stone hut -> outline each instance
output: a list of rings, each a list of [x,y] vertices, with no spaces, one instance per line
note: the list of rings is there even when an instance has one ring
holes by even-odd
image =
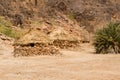
[[[30,30],[28,33],[15,42],[14,47],[14,55],[15,57],[20,56],[27,56],[42,55],[53,55],[60,54],[58,47],[57,49],[53,44],[52,46],[52,41],[47,37],[48,36],[38,30]]]
[[[62,28],[58,28],[54,30],[49,34],[50,39],[53,40],[53,45],[54,45],[59,48],[64,49],[74,48],[79,46],[80,42],[79,38],[72,34],[68,34],[70,33],[66,31]]]

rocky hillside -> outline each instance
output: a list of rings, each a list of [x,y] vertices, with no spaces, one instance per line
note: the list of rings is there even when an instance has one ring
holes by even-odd
[[[86,28],[89,32],[93,32],[97,29],[105,25],[109,22],[120,21],[120,0],[57,0],[55,1],[59,3],[54,3],[55,6],[54,7],[59,11],[61,11],[72,17],[76,19],[80,26]],[[50,0],[53,1],[55,0]]]
[[[19,25],[25,28],[37,27],[41,27],[41,25],[47,26],[47,31],[45,27],[42,29],[48,32],[56,27],[62,27],[67,30],[71,33],[76,33],[77,36],[83,36],[88,38],[88,32],[93,32],[97,29],[105,25],[109,22],[114,21],[120,21],[120,0],[0,0],[0,16],[3,16],[10,20],[13,24],[14,26],[18,26]],[[82,30],[85,29],[84,31]]]

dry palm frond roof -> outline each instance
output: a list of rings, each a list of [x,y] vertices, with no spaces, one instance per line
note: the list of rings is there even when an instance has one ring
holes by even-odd
[[[71,34],[68,34],[70,33],[66,31],[62,28],[58,28],[54,30],[49,34],[50,39],[55,40],[64,40],[75,41],[79,39],[75,36]]]
[[[28,33],[15,42],[15,45],[24,45],[32,43],[51,43],[52,42],[48,37],[47,35],[43,33],[38,30],[30,30]]]

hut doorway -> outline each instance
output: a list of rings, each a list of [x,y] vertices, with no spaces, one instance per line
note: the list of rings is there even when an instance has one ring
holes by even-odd
[[[33,47],[36,45],[34,43],[30,43],[30,46]]]

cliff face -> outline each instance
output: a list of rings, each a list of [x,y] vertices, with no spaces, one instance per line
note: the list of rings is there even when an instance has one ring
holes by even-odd
[[[115,20],[119,20],[120,8],[120,1],[118,0],[75,0],[77,1],[71,0],[1,0],[0,5],[0,15],[7,16],[13,19],[14,17],[19,15],[20,16],[25,19],[36,18],[43,17],[54,16],[55,12],[54,12],[56,8],[56,10],[64,12],[68,14],[68,15],[73,14],[70,16],[74,16],[75,19],[79,22],[81,26],[91,27],[95,27],[92,25],[96,25],[95,26],[102,23],[102,24],[108,22]]]
[[[81,27],[87,29],[87,31],[92,32],[93,32],[97,29],[101,27],[109,22],[114,21],[120,21],[120,0],[0,0],[0,15],[3,16],[7,17],[15,24],[13,25],[24,24],[29,24],[34,20],[41,20],[41,18],[47,19],[48,18],[54,18],[54,19],[59,16],[58,12],[67,16],[72,20],[73,19],[75,19]]]
[[[75,18],[80,24],[82,28],[82,26],[87,27],[85,28],[89,31],[93,31],[100,27],[102,27],[102,26],[107,24],[108,22],[115,21],[119,21],[120,19],[120,0],[78,0],[75,2],[74,0],[70,0],[73,1],[70,6],[71,6],[72,11],[71,9],[70,12],[71,10],[74,15],[75,15]]]
[[[105,25],[109,22],[120,21],[120,0],[75,0],[77,1],[73,0],[61,0],[61,4],[62,5],[64,6],[60,7],[59,7],[60,5],[60,3],[58,4],[59,6],[55,6],[59,8],[59,10],[62,10],[63,8],[66,9],[62,11],[67,11],[66,13],[69,15],[71,12],[73,17],[74,15],[74,17],[77,21],[81,27],[85,27],[89,32],[92,32],[101,27]],[[62,3],[63,1],[64,3],[63,5]],[[62,7],[65,6],[66,5],[66,7]],[[59,3],[59,0],[58,1]]]

